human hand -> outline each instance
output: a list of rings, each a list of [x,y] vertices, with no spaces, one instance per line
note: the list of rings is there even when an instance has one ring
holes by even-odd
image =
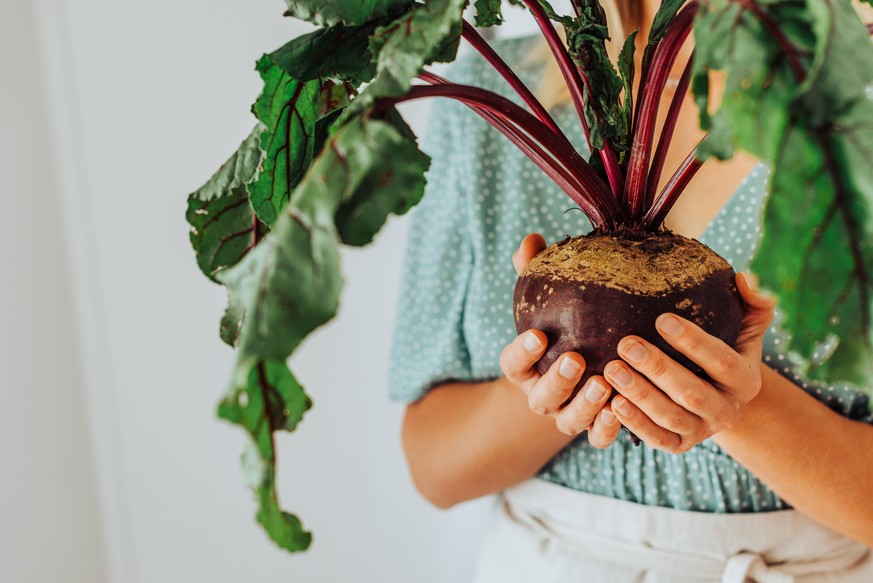
[[[605,377],[619,394],[612,399],[612,408],[620,422],[650,447],[673,453],[685,452],[716,433],[730,429],[739,421],[744,406],[756,396],[761,388],[761,362],[763,337],[773,317],[775,303],[773,298],[758,291],[752,275],[740,274],[736,279],[738,289],[746,304],[742,325],[736,345],[732,348],[689,321],[672,314],[662,314],[656,321],[656,328],[666,342],[700,366],[711,377],[709,381],[702,379],[669,357],[650,343],[637,336],[627,336],[618,344],[618,352],[622,359],[610,362],[605,368]]]
[[[528,330],[520,335],[503,350],[500,359],[501,368],[508,380],[522,390],[527,396],[530,409],[540,415],[553,416],[558,430],[569,435],[575,435],[587,430],[589,442],[595,447],[606,448],[618,437],[620,426],[607,401],[611,392],[609,385],[602,376],[592,376],[575,396],[568,402],[574,388],[581,378],[585,368],[585,360],[576,352],[567,352],[560,356],[545,374],[541,375],[534,369],[534,365],[545,353],[547,346],[546,334],[537,330]],[[513,256],[514,267],[519,274],[531,259],[546,247],[545,241],[540,234],[529,234],[523,241]]]

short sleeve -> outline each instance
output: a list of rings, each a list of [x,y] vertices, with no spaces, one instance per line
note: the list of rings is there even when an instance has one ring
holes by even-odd
[[[779,315],[777,310],[777,319],[765,335],[763,357],[764,363],[778,372],[788,380],[839,414],[853,420],[873,424],[873,412],[870,399],[868,395],[849,385],[839,383],[831,385],[810,380],[806,378],[799,372],[800,368],[789,353],[782,349],[786,342],[789,335],[778,325]]]
[[[432,387],[443,382],[471,380],[472,375],[469,355],[463,333],[463,314],[466,295],[473,267],[473,253],[469,233],[469,181],[462,180],[462,173],[466,171],[463,152],[458,151],[472,142],[459,135],[464,123],[469,122],[468,113],[461,104],[439,99],[434,101],[428,128],[421,148],[432,157],[432,163],[426,175],[427,181],[423,200],[411,211],[389,368],[389,395],[392,400],[406,402],[418,400]]]

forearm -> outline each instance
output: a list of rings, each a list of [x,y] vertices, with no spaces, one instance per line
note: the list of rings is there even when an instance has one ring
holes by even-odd
[[[421,400],[408,406],[403,426],[403,443],[413,480],[422,495],[439,507],[448,507],[461,502],[499,491],[531,477],[574,438],[558,431],[553,418],[535,414],[529,408],[526,395],[502,377],[498,380],[475,385],[457,383],[442,385],[432,390]]]
[[[713,439],[734,458],[757,476],[797,510],[824,525],[873,547],[873,430],[873,426],[849,420],[834,412],[771,369],[762,364],[762,391],[745,407],[741,422],[731,430],[716,434]]]

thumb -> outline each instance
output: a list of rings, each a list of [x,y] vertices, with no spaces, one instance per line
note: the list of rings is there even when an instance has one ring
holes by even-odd
[[[518,274],[520,275],[532,258],[546,248],[546,242],[542,235],[535,233],[530,233],[522,241],[519,247],[514,253],[512,258],[513,264]]]
[[[759,291],[757,278],[750,273],[744,273],[737,274],[736,279],[738,290],[745,303],[745,310],[741,328],[736,347],[738,352],[743,353],[745,347],[757,350],[762,343],[764,335],[773,320],[776,301],[773,295]]]

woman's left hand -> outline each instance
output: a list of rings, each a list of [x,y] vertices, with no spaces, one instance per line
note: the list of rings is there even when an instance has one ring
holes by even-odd
[[[603,374],[619,394],[612,399],[612,409],[621,423],[650,447],[673,453],[685,452],[714,434],[732,428],[739,420],[744,406],[756,396],[761,388],[761,362],[763,337],[773,317],[774,299],[758,291],[747,273],[736,277],[738,289],[746,304],[741,330],[734,349],[689,321],[672,314],[662,314],[656,321],[656,328],[667,343],[701,367],[712,380],[702,379],[640,337],[628,335],[619,343],[618,352],[623,359],[609,362]]]

